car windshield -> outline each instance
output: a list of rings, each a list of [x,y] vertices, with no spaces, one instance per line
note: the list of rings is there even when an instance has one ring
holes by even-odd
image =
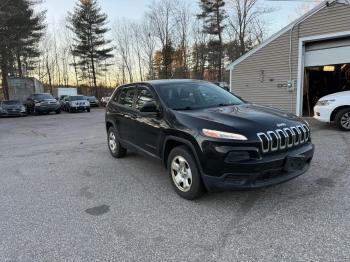
[[[10,100],[8,101],[3,101],[2,104],[5,105],[18,105],[21,103],[17,100]]]
[[[33,99],[41,101],[40,100],[50,99],[54,99],[52,95],[48,94],[34,94],[33,97]]]
[[[157,89],[161,98],[165,102],[167,106],[175,110],[187,110],[204,108],[237,105],[243,104],[244,102],[229,92],[228,92],[216,85],[211,83],[202,81],[197,82],[169,83],[157,85]]]
[[[84,100],[84,97],[82,96],[71,96],[70,99],[70,101],[73,101]]]
[[[94,96],[89,96],[85,98],[87,98],[87,100],[96,100],[96,97]]]

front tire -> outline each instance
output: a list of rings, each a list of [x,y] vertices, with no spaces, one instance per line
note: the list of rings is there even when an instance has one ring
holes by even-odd
[[[107,140],[108,144],[108,147],[111,154],[114,158],[121,158],[125,156],[127,152],[127,150],[121,146],[120,142],[118,141],[116,129],[114,127],[110,127],[108,130]]]
[[[346,109],[341,110],[336,114],[335,118],[335,122],[338,128],[344,131],[350,131],[350,108],[346,108]]]
[[[86,108],[88,109],[85,111],[90,112],[90,108]]]
[[[55,114],[60,114],[61,112],[61,110],[59,109],[55,111],[57,113]]]
[[[198,168],[195,160],[191,152],[185,146],[181,146],[175,148],[170,152],[167,165],[169,172],[171,182],[177,194],[184,198],[188,200],[192,200],[202,195],[205,191],[200,172]]]

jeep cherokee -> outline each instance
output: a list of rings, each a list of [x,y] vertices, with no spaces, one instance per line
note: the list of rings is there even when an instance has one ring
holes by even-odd
[[[306,172],[309,167],[314,151],[314,146],[311,142],[309,126],[306,122],[294,115],[282,112],[273,108],[246,103],[237,97],[214,84],[205,81],[191,80],[156,80],[119,86],[114,92],[106,109],[106,119],[107,141],[111,155],[116,158],[123,157],[129,149],[158,160],[168,169],[170,179],[177,193],[187,199],[193,199],[199,196],[206,190],[211,191],[237,189],[247,189],[268,186],[284,182],[294,178]]]

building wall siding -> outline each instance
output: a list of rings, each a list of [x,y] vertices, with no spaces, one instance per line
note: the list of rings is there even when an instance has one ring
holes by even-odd
[[[236,66],[233,70],[231,84],[233,92],[251,102],[272,106],[291,112],[295,113],[296,109],[296,89],[292,92],[287,91],[287,81],[290,80],[289,71],[290,30],[289,30],[267,45],[248,57]],[[298,68],[298,52],[299,38],[344,31],[350,31],[350,5],[337,4],[325,8],[307,19],[295,27],[292,32],[292,81],[297,80]]]

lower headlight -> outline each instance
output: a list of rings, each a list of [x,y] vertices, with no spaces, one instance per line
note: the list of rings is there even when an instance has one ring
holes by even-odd
[[[41,103],[35,103],[35,106],[41,106]]]
[[[221,131],[206,129],[202,129],[202,134],[207,137],[216,138],[226,139],[237,140],[245,141],[248,140],[245,136],[240,134],[234,133],[225,132]]]
[[[26,112],[26,110],[25,106],[22,106],[21,108],[21,112]]]

